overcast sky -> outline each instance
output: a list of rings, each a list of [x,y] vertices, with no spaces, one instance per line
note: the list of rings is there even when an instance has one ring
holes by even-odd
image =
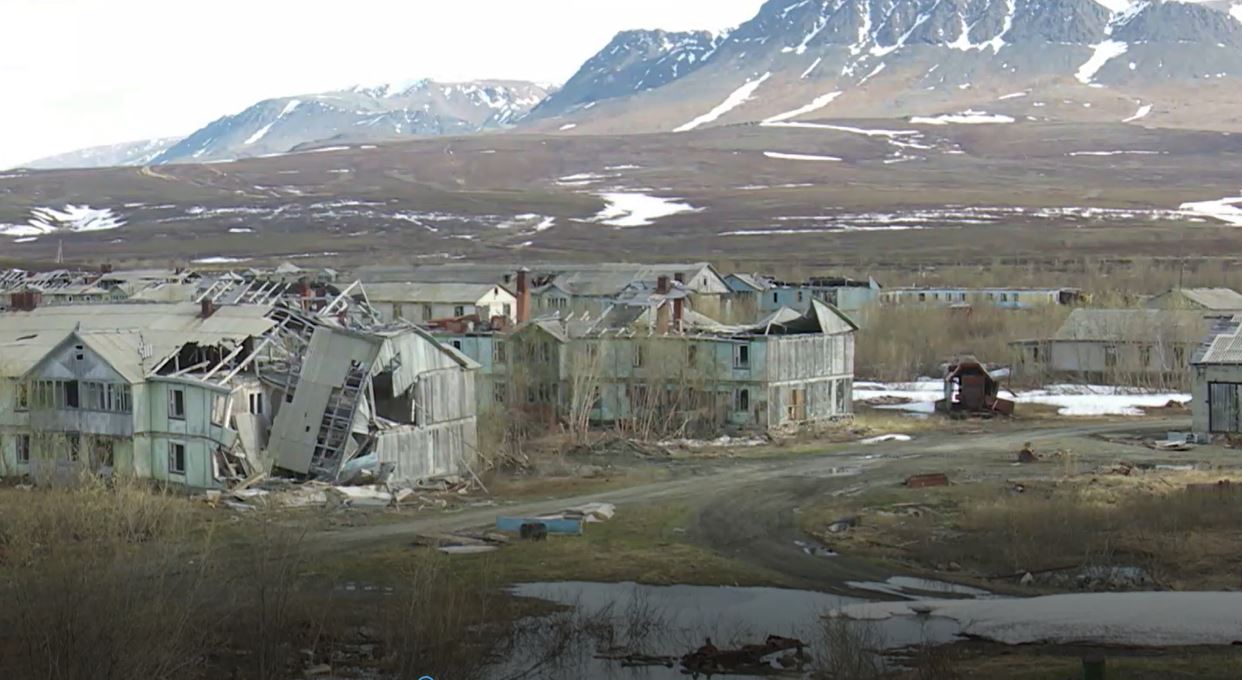
[[[502,78],[561,83],[618,31],[631,28],[720,29],[741,23],[755,14],[763,0],[0,0],[0,168],[86,146],[189,133],[220,116],[237,112],[264,98],[327,90],[359,83],[427,77],[442,80]]]

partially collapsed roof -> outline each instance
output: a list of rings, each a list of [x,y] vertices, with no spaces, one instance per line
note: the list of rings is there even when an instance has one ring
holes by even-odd
[[[1152,300],[1153,306],[1158,306],[1166,308],[1199,308],[1211,311],[1242,311],[1242,294],[1229,288],[1182,288],[1172,290],[1158,296]]]
[[[374,302],[380,302],[444,304],[461,304],[472,305],[485,296],[494,291],[510,292],[498,284],[480,283],[374,283],[364,285],[368,299]]]

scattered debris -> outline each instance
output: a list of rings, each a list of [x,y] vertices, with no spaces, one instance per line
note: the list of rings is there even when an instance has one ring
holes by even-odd
[[[817,542],[809,541],[795,540],[794,544],[800,548],[805,554],[815,557],[834,557],[839,556],[837,552]]]
[[[949,485],[949,479],[945,473],[929,473],[908,477],[904,482],[904,486],[911,488],[920,488],[946,486]]]
[[[542,541],[546,540],[548,533],[548,526],[541,522],[526,522],[521,525],[519,529],[519,534],[522,540],[535,541]]]
[[[569,508],[562,513],[562,517],[569,518],[577,517],[588,523],[594,523],[603,522],[613,518],[616,510],[615,505],[610,503],[595,502]]]
[[[831,533],[842,533],[861,525],[861,517],[857,516],[851,516],[835,520],[827,526],[827,531]]]
[[[532,518],[498,517],[496,524],[497,529],[504,532],[513,533],[521,535],[523,526],[531,524],[538,524],[543,526],[546,534],[579,535],[583,534],[583,522],[581,518],[546,517]]]
[[[996,371],[995,377],[975,357],[963,357],[947,366],[944,379],[944,397],[935,404],[936,411],[957,416],[977,416],[990,417],[994,415],[1013,415],[1015,402],[999,397],[1000,386],[996,378],[1008,376],[1008,370]]]
[[[1040,459],[1033,449],[1031,442],[1026,442],[1023,447],[1018,453],[1017,462],[1023,464],[1029,464],[1039,462]]]
[[[769,635],[763,644],[745,645],[736,649],[717,649],[708,637],[703,646],[681,658],[683,671],[693,675],[698,674],[760,672],[773,669],[774,655],[794,650],[798,668],[808,659],[804,651],[806,644],[800,640],[773,635]]]

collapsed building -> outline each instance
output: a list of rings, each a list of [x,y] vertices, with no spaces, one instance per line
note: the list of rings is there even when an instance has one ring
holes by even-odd
[[[477,455],[473,362],[411,324],[379,322],[360,286],[311,288],[306,282],[283,284],[230,278],[204,282],[196,302],[99,304],[38,307],[0,315],[0,476],[73,474],[85,470],[158,480],[203,489],[222,488],[271,471],[332,481],[349,462],[374,464],[399,482],[464,473]]]

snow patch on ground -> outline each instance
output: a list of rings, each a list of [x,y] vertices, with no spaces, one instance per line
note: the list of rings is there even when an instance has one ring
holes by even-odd
[[[658,219],[682,213],[697,212],[703,210],[673,198],[658,197],[640,193],[626,193],[611,192],[598,194],[607,204],[591,221],[618,227],[634,227],[651,225]]]
[[[230,228],[228,233],[239,234],[244,234],[253,233],[253,229],[240,227]]]
[[[771,77],[771,72],[767,72],[761,77],[748,81],[732,93],[719,105],[710,111],[674,129],[674,132],[686,132],[715,121],[729,112],[750,100],[758,88]]]
[[[577,127],[577,123],[568,123],[558,127],[559,131],[566,131],[571,130]]]
[[[1129,387],[1085,385],[1052,385],[1045,388],[1014,393],[1002,390],[1001,396],[1011,399],[1019,404],[1040,404],[1056,406],[1061,416],[1097,416],[1101,415],[1142,416],[1142,407],[1161,407],[1172,401],[1183,403],[1190,402],[1190,394],[1164,393]],[[911,383],[855,382],[852,399],[857,403],[880,398],[907,399],[909,403],[883,405],[877,408],[929,414],[934,411],[934,402],[942,398],[944,393],[943,381],[922,379]]]
[[[34,242],[38,240],[37,237],[31,237],[17,238],[12,242],[17,244]],[[0,224],[0,228],[4,227]]]
[[[1022,91],[1024,92],[1016,92],[1000,96],[998,99],[1002,101],[1007,100],[1024,97],[1028,96],[1028,92]]]
[[[1205,645],[1230,645],[1242,638],[1242,592],[1133,592],[1129,593],[1079,593],[1012,599],[928,600],[848,605],[837,610],[833,615],[856,620],[883,620],[898,617],[931,617],[952,619],[960,625],[959,635],[967,635],[1013,645],[1038,643],[1071,644],[1083,643],[1151,647]]]
[[[1121,122],[1126,123],[1135,121],[1147,117],[1151,112],[1153,108],[1153,104],[1145,104],[1140,107],[1135,114],[1122,120]]]
[[[1081,65],[1074,76],[1080,82],[1088,85],[1092,84],[1094,78],[1103,67],[1111,60],[1125,53],[1129,47],[1128,43],[1112,40],[1106,40],[1093,46],[1093,52],[1088,61]]]
[[[886,435],[881,435],[859,440],[858,444],[868,445],[894,441],[899,442],[907,442],[912,441],[912,436],[901,434],[888,434]]]
[[[229,264],[245,262],[250,260],[250,258],[243,258],[223,256],[213,256],[209,257],[196,259],[192,261],[195,264],[206,264],[210,265],[219,264]]]
[[[16,237],[29,237],[63,231],[74,232],[105,231],[118,228],[126,224],[125,220],[116,216],[111,209],[94,209],[87,205],[75,205],[69,204],[60,209],[45,207],[31,209],[31,217],[26,225],[0,225],[0,235]]]
[[[944,114],[930,117],[914,116],[909,119],[910,123],[915,124],[937,125],[958,124],[991,124],[1012,123],[1016,120],[1009,116],[998,114],[989,114],[985,112],[972,110],[967,110],[960,113],[952,114]]]
[[[811,103],[799,108],[776,115],[764,120],[761,124],[768,125],[784,121],[822,109],[839,97],[843,93],[840,91],[834,91],[813,99]]]
[[[1182,204],[1179,208],[1183,212],[1193,215],[1207,217],[1219,220],[1233,226],[1242,226],[1242,196],[1238,196],[1209,201],[1191,202]]]
[[[1136,150],[1118,150],[1114,151],[1081,151],[1071,152],[1066,154],[1071,157],[1088,156],[1106,156],[1129,155],[1159,155],[1163,152],[1156,151]]]
[[[824,161],[839,162],[843,160],[838,157],[818,155],[799,154],[765,151],[764,155],[769,158],[787,160],[812,161]]]

